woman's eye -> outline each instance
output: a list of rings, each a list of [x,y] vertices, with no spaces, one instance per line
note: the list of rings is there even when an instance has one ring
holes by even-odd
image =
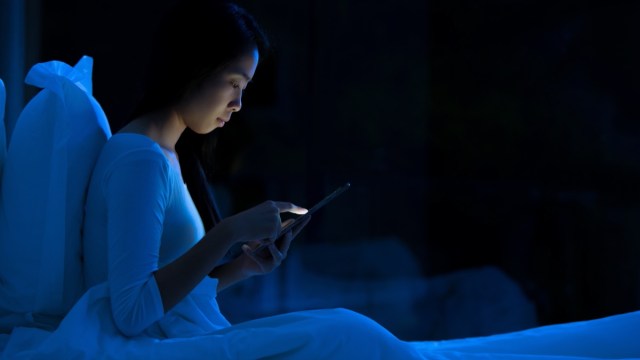
[[[240,88],[240,83],[238,82],[232,82],[231,84],[235,89]]]

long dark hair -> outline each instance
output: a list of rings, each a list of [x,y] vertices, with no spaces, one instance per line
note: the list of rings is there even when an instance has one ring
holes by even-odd
[[[261,60],[268,54],[269,44],[264,32],[250,14],[239,6],[228,1],[216,0],[178,0],[177,4],[164,18],[154,36],[150,61],[147,68],[142,98],[132,115],[131,119],[177,104],[192,91],[197,90],[204,80],[230,62],[252,49],[257,48]],[[206,171],[202,164],[212,164],[214,138],[214,134],[198,135],[187,128],[176,145],[183,177],[207,230],[221,220],[211,190]]]

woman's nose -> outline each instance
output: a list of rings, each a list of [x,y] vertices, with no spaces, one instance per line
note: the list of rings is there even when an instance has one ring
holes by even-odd
[[[236,98],[229,103],[229,108],[230,108],[232,112],[237,112],[241,110],[242,104],[242,97],[241,95]]]

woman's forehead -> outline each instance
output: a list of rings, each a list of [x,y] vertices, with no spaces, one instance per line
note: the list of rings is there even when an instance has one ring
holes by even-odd
[[[254,74],[258,64],[259,56],[257,49],[255,49],[252,51],[244,54],[236,58],[227,64],[222,70],[223,73],[238,75],[244,77],[247,81],[251,80]]]

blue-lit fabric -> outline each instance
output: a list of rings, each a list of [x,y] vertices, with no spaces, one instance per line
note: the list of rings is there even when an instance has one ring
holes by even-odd
[[[54,328],[84,292],[81,259],[81,227],[86,193],[90,175],[102,147],[111,134],[105,114],[92,94],[92,73],[93,59],[84,56],[74,67],[58,61],[35,64],[27,75],[25,82],[42,89],[20,113],[10,139],[3,165],[0,201],[0,333],[17,325]]]
[[[597,319],[544,326],[516,332],[483,337],[441,341],[417,342],[413,345],[423,353],[429,355],[428,359],[441,360],[471,360],[490,359],[505,360],[509,359],[518,360],[584,360],[607,359],[640,359],[640,343],[638,336],[640,328],[640,311]]]
[[[175,337],[177,327],[186,334],[205,333],[230,325],[219,313],[215,300],[217,280],[207,279],[190,295],[165,315],[157,285],[153,273],[159,268],[173,261],[199,241],[204,234],[203,225],[191,198],[181,177],[178,162],[173,153],[165,151],[149,138],[138,134],[115,134],[105,146],[94,171],[87,199],[84,233],[85,274],[88,286],[93,286],[107,281],[109,287],[113,319],[119,330],[126,335],[135,336],[144,332],[162,337]],[[203,294],[202,288],[210,288],[208,298],[203,301],[196,294]],[[208,318],[201,318],[202,313],[213,315]],[[189,324],[196,326],[198,330],[188,329]],[[183,304],[190,304],[191,309]]]
[[[367,317],[345,309],[314,310],[290,313],[246,322],[223,328],[205,335],[179,337],[164,339],[147,336],[127,337],[120,334],[110,316],[103,316],[109,309],[109,291],[105,283],[93,288],[83,297],[61,324],[57,331],[51,333],[36,329],[22,328],[16,329],[6,345],[4,354],[7,359],[59,358],[88,359],[229,359],[294,359],[298,360],[319,359],[345,360],[360,359],[430,359],[420,354],[412,344],[400,341],[382,327]]]

